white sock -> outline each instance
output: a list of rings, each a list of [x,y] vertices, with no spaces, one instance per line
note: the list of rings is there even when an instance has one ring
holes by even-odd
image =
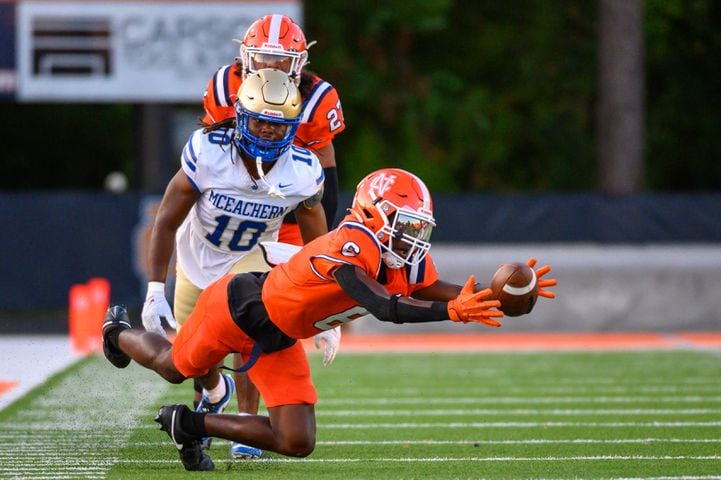
[[[216,387],[210,390],[203,389],[204,394],[208,397],[210,403],[217,403],[225,396],[226,392],[226,383],[223,377],[221,376],[220,380],[216,386]]]

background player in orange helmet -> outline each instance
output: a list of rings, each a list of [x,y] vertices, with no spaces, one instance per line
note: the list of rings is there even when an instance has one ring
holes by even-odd
[[[383,321],[410,323],[451,320],[455,322],[480,322],[497,328],[501,314],[489,288],[479,289],[472,274],[463,287],[441,280],[429,255],[431,233],[435,224],[431,196],[422,181],[408,172],[398,169],[382,169],[367,176],[358,186],[350,213],[336,229],[308,243],[290,258],[267,273],[248,273],[224,276],[203,291],[194,311],[172,345],[161,335],[130,328],[126,312],[120,307],[111,307],[106,315],[103,331],[104,353],[114,365],[123,368],[133,359],[174,383],[208,374],[229,351],[242,352],[250,377],[259,389],[268,409],[268,416],[253,415],[243,416],[193,412],[184,405],[163,406],[155,419],[169,435],[178,449],[186,469],[212,470],[213,462],[200,448],[197,440],[206,435],[219,437],[290,456],[304,457],[312,452],[315,445],[316,423],[314,408],[317,397],[302,344],[296,341],[340,326],[368,313]],[[556,296],[546,288],[555,285],[555,280],[542,278],[551,268],[546,266],[537,270],[539,296],[550,298]]]
[[[260,18],[250,26],[242,40],[233,40],[240,44],[240,53],[233,64],[220,67],[209,81],[204,94],[203,103],[206,114],[203,121],[207,125],[232,118],[235,95],[245,76],[262,68],[277,68],[289,74],[299,87],[303,101],[301,123],[296,133],[294,144],[312,150],[316,155],[325,171],[326,185],[322,202],[330,230],[336,215],[338,199],[338,183],[333,138],[346,128],[338,94],[335,88],[316,74],[304,69],[308,59],[308,46],[303,31],[290,17],[271,13]],[[299,245],[303,243],[292,216],[285,218],[278,241]]]
[[[203,103],[206,114],[203,121],[206,125],[221,122],[234,116],[233,106],[238,88],[246,77],[261,68],[277,68],[286,72],[299,87],[303,101],[301,119],[294,141],[295,145],[311,150],[318,157],[325,176],[325,188],[321,202],[325,212],[328,229],[331,229],[336,215],[339,189],[333,138],[346,128],[338,94],[334,87],[315,74],[304,69],[308,59],[308,46],[303,31],[290,17],[271,13],[260,18],[249,27],[242,41],[234,40],[240,44],[240,53],[233,64],[220,67],[209,81],[204,94]],[[243,374],[235,374],[239,413],[257,413],[259,402],[258,392]],[[299,245],[303,243],[295,217],[293,212],[284,218],[278,237],[280,242]],[[238,459],[257,457],[261,453],[256,449],[245,448],[241,445],[231,444],[231,455]],[[331,361],[338,346],[331,349],[334,354],[325,357]],[[236,355],[234,366],[241,363]]]

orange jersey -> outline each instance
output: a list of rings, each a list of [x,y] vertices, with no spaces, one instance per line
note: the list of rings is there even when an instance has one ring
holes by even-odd
[[[320,332],[351,321],[369,313],[359,305],[337,284],[332,274],[333,269],[343,264],[352,264],[362,269],[367,275],[383,284],[389,293],[411,296],[413,292],[427,287],[438,280],[438,274],[431,258],[427,256],[420,264],[397,269],[387,269],[381,259],[381,246],[374,234],[362,224],[352,221],[352,217],[346,217],[338,228],[310,242],[287,262],[272,269],[264,283],[262,291],[262,299],[270,318],[275,325],[287,335],[294,338],[309,338]]]
[[[316,75],[312,75],[310,93],[303,99],[301,124],[297,131],[294,144],[305,148],[318,149],[328,145],[332,142],[334,136],[345,129],[345,124],[338,94],[333,86]],[[204,93],[203,103],[206,114],[203,120],[206,123],[212,123],[235,116],[233,105],[237,97],[237,92],[242,82],[241,69],[237,64],[222,66],[210,79]]]

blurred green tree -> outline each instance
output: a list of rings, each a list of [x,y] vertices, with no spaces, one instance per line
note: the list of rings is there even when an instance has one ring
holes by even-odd
[[[348,127],[335,141],[343,189],[349,190],[371,169],[393,165],[410,169],[422,176],[434,191],[591,191],[596,187],[595,108],[597,95],[597,4],[581,0],[519,0],[514,2],[433,0],[388,0],[376,6],[367,1],[306,0],[304,28],[309,40],[319,40],[310,52],[311,66],[339,90]],[[721,189],[721,76],[715,71],[721,60],[721,3],[713,0],[645,0],[647,122],[644,188],[651,191],[681,191]],[[99,188],[107,171],[120,170],[137,179],[138,125],[131,105],[6,104],[2,106],[4,170],[0,182],[1,189],[38,188]]]
[[[594,8],[581,1],[547,2],[532,0],[502,4],[492,1],[466,2],[436,1],[420,2],[388,1],[379,9],[365,9],[363,2],[310,1],[307,5],[306,26],[309,38],[320,40],[316,52],[311,51],[312,65],[339,88],[349,129],[337,139],[342,180],[347,189],[371,168],[394,164],[418,172],[434,190],[587,190],[593,188],[594,147],[592,126],[595,62]]]

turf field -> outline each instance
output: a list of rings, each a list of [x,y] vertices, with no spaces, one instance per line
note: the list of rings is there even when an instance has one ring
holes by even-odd
[[[269,454],[262,461],[234,463],[228,459],[228,442],[216,440],[210,451],[218,469],[211,473],[185,473],[168,438],[152,420],[160,404],[190,401],[190,385],[173,386],[134,364],[122,371],[114,369],[103,357],[88,357],[0,413],[0,478],[107,479],[249,478],[258,479],[408,479],[412,478],[563,479],[649,478],[660,479],[721,479],[721,359],[715,352],[669,350],[624,352],[424,353],[361,354],[341,351],[332,367],[321,368],[319,355],[310,356],[319,395],[317,449],[308,459],[290,459]]]

